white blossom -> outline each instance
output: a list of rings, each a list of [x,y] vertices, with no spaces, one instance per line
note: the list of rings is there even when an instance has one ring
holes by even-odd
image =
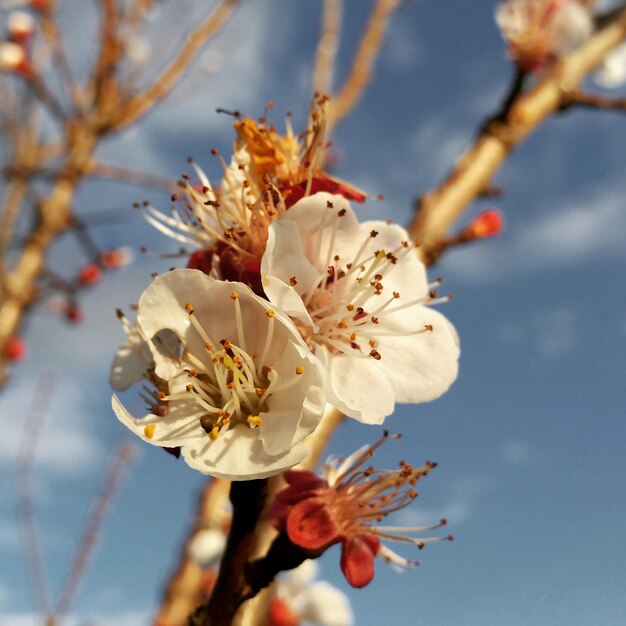
[[[196,532],[187,546],[187,551],[189,556],[200,568],[205,569],[215,566],[221,558],[226,544],[226,536],[224,532],[217,528],[205,528]]]
[[[281,601],[304,623],[319,626],[352,626],[354,619],[348,598],[342,591],[325,581],[318,581],[314,580],[317,574],[317,564],[312,560],[306,560],[297,568],[280,577],[277,586],[276,596]]]
[[[443,316],[429,306],[439,301],[427,281],[425,267],[418,259],[407,232],[399,226],[376,220],[359,224],[345,198],[325,193],[318,193],[301,200],[270,227],[267,247],[261,267],[263,287],[270,301],[292,318],[309,346],[325,365],[329,400],[346,414],[366,423],[381,423],[393,410],[395,402],[415,403],[431,400],[442,394],[456,378],[459,347],[455,330]]]
[[[539,69],[551,58],[564,56],[579,47],[592,33],[593,23],[591,10],[593,2],[586,0],[505,0],[496,7],[495,20],[509,46],[509,55],[524,69],[530,71]]]
[[[602,87],[610,89],[622,86],[626,81],[626,42],[614,48],[605,58],[600,68],[594,75],[594,80]]]
[[[308,448],[301,441],[315,429],[321,418],[326,399],[320,366],[288,319],[242,284],[216,280],[196,270],[181,269],[170,272],[155,280],[140,297],[137,313],[137,325],[152,354],[156,378],[167,383],[167,391],[157,391],[155,398],[163,409],[137,420],[113,396],[113,408],[119,420],[144,440],[157,446],[182,448],[182,456],[189,465],[205,474],[237,480],[260,478],[277,473],[296,464],[308,455]],[[164,349],[161,341],[153,341],[165,332],[173,333],[181,344],[180,356]]]

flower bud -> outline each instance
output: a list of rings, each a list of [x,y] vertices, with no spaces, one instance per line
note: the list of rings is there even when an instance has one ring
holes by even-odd
[[[18,336],[14,336],[9,339],[7,344],[6,351],[6,356],[9,361],[20,361],[24,359],[26,355],[26,345],[22,338]]]
[[[34,20],[30,14],[22,11],[16,11],[9,14],[7,22],[7,28],[9,36],[12,42],[22,43],[28,41],[34,32],[35,26]]]
[[[504,221],[502,213],[496,209],[489,209],[482,212],[477,216],[474,219],[462,233],[470,239],[478,239],[494,237],[502,233],[504,225]]]
[[[78,276],[78,280],[81,285],[87,286],[91,286],[97,284],[101,280],[102,276],[102,270],[97,264],[93,263],[88,265],[81,269]]]

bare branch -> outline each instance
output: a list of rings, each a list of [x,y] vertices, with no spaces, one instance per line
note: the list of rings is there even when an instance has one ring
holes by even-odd
[[[135,185],[151,188],[159,188],[171,192],[175,190],[177,185],[176,180],[124,166],[108,163],[96,162],[92,162],[87,172],[88,175],[125,182]]]
[[[351,72],[338,94],[334,95],[330,102],[328,121],[329,129],[333,127],[352,110],[361,96],[370,79],[374,63],[383,41],[383,37],[391,15],[400,4],[400,0],[378,0],[371,15],[354,60]]]
[[[626,37],[626,10],[622,9],[615,21],[593,35],[584,46],[555,65],[535,87],[517,97],[510,105],[504,119],[495,119],[484,126],[475,143],[460,159],[457,165],[441,185],[421,198],[416,216],[409,227],[409,232],[421,245],[422,258],[428,259],[430,251],[435,250],[446,236],[448,230],[469,203],[491,186],[491,179],[512,149],[549,116],[560,110],[564,102],[576,92],[583,77],[598,66],[606,54]]]
[[[33,397],[33,402],[25,423],[18,451],[15,475],[15,481],[19,526],[22,532],[23,543],[32,579],[35,602],[40,615],[48,619],[51,613],[51,604],[43,556],[34,507],[32,472],[36,450],[37,440],[42,428],[51,394],[56,383],[56,378],[53,373],[49,372],[40,379]]]
[[[167,96],[198,53],[207,41],[221,29],[237,4],[239,0],[221,0],[212,13],[207,17],[203,23],[190,34],[175,58],[157,79],[142,92],[131,98],[125,105],[121,113],[115,121],[115,128],[120,129],[129,125],[145,114],[157,103]]]
[[[562,110],[566,110],[573,107],[581,107],[593,109],[602,109],[618,111],[626,111],[626,98],[609,98],[598,95],[577,91],[572,93],[564,95],[563,102],[561,106]]]
[[[341,23],[342,5],[342,0],[325,0],[324,5],[324,9],[322,31],[318,45],[313,75],[313,86],[314,92],[330,94],[332,86],[332,81],[336,55],[339,41],[339,31]]]
[[[118,446],[102,484],[98,495],[92,503],[91,510],[87,520],[81,540],[76,549],[69,571],[53,613],[53,620],[60,622],[67,613],[75,597],[79,587],[84,577],[86,568],[93,553],[112,500],[117,490],[133,452],[133,447],[125,442]]]

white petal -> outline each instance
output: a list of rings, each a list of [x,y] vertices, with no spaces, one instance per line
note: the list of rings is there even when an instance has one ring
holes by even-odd
[[[200,530],[194,535],[189,544],[187,549],[189,557],[200,567],[204,569],[211,567],[217,564],[221,557],[225,548],[226,540],[225,534],[220,530],[213,528],[209,528]]]
[[[146,372],[152,360],[150,353],[147,346],[144,347],[132,341],[128,340],[117,351],[113,362],[110,377],[110,383],[113,388],[118,391],[122,391],[127,389],[133,384],[143,379]]]
[[[289,468],[298,463],[308,456],[310,450],[303,444],[297,444],[285,453],[274,457],[267,455],[255,430],[243,425],[239,425],[229,429],[226,433],[220,435],[217,441],[212,441],[207,437],[203,440],[199,439],[189,446],[184,447],[182,451],[185,461],[192,467],[205,474],[232,480],[247,480],[263,478],[276,474]]]
[[[433,330],[418,334],[401,337],[385,337],[380,339],[378,349],[381,355],[381,360],[376,362],[380,369],[380,373],[388,379],[394,391],[397,403],[419,403],[433,400],[445,392],[456,378],[458,373],[459,341],[455,329],[443,315],[427,307],[415,307],[413,318],[417,328],[422,328],[427,324],[432,325]]]
[[[380,424],[384,421],[385,417],[393,412],[394,404],[394,394],[392,386],[377,365],[379,362],[368,356],[331,355],[323,348],[318,354],[325,364],[328,371],[329,401],[347,415],[367,424]]]
[[[550,35],[552,51],[558,56],[568,54],[577,48],[588,38],[592,31],[593,25],[591,14],[589,10],[576,2],[567,2],[559,6],[550,22],[549,35]]]
[[[127,427],[146,442],[161,447],[173,447],[182,446],[195,441],[202,435],[206,436],[197,419],[190,419],[189,415],[193,413],[193,408],[188,405],[191,403],[171,402],[168,417],[162,417],[150,414],[142,419],[135,418],[127,411],[115,395],[112,398],[112,407],[118,419]],[[155,424],[155,428],[151,437],[147,437],[145,433],[145,427],[150,424]]]
[[[353,615],[348,597],[339,589],[324,581],[311,584],[307,590],[306,599],[300,611],[300,619],[322,626],[352,626],[354,620]]]

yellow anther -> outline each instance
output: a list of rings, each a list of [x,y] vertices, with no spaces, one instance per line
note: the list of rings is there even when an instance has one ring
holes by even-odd
[[[224,355],[223,362],[224,366],[228,368],[228,369],[232,369],[233,368],[235,364],[233,360],[230,356],[226,355],[225,357]]]
[[[236,291],[232,291],[230,295],[231,299],[236,300],[238,299],[239,295]]]
[[[251,428],[255,428],[263,425],[263,420],[260,416],[256,415],[252,415],[247,418],[247,421]]]
[[[219,435],[219,428],[216,426],[214,426],[209,433],[209,438],[213,441],[217,440],[217,439]]]
[[[338,327],[341,329],[346,329],[348,326],[347,322],[344,320],[340,320],[339,324],[338,322]]]
[[[156,424],[152,423],[153,424],[149,424],[144,427],[144,436],[148,439],[152,439],[153,437],[156,426]]]
[[[297,375],[300,375],[304,373],[304,366],[296,366],[295,371]]]
[[[193,305],[189,302],[187,302],[184,306],[185,309],[190,313],[191,313],[195,310],[194,309]]]
[[[272,309],[267,309],[266,313],[267,317],[271,318],[275,317],[275,311]]]

